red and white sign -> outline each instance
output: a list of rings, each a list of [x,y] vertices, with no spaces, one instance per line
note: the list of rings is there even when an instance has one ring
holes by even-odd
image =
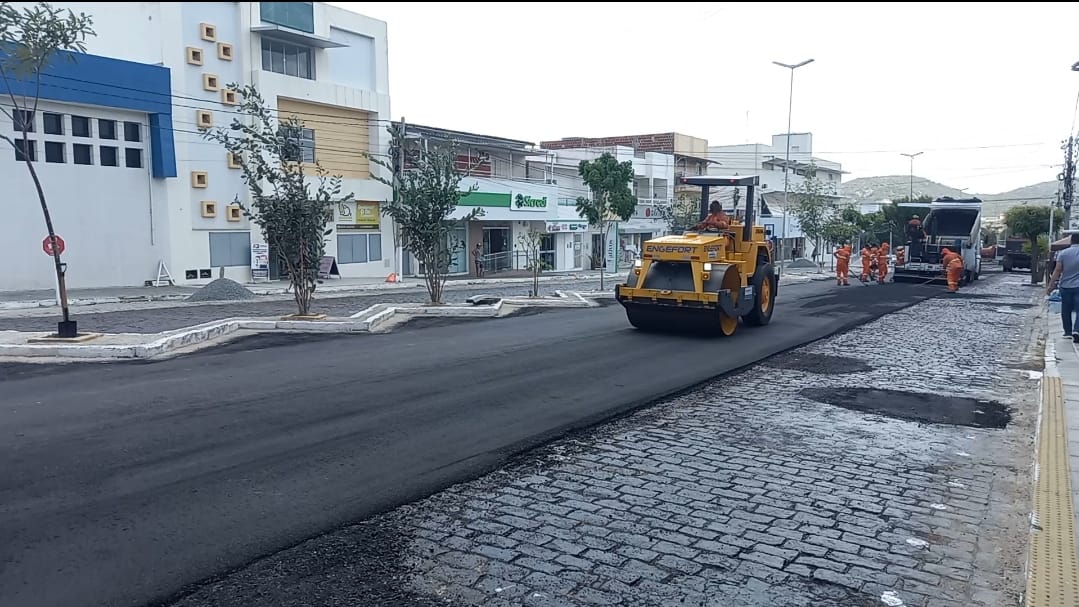
[[[52,238],[46,236],[42,242],[42,249],[48,256],[53,256],[54,254]],[[65,251],[66,245],[63,239],[59,235],[55,235],[55,241],[57,250],[56,253],[61,255]]]

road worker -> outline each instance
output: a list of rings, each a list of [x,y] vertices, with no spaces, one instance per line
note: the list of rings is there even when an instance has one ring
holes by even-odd
[[[958,291],[960,282],[965,269],[962,257],[954,253],[950,258],[946,269],[947,273],[948,291],[954,293]]]
[[[729,229],[729,219],[723,210],[721,203],[717,201],[712,201],[709,207],[709,214],[704,221],[694,226],[692,230],[699,231],[723,231]]]
[[[926,235],[925,230],[921,221],[918,215],[913,215],[906,227],[906,234],[909,245],[911,248],[911,257],[922,257],[924,241]]]
[[[876,246],[872,246],[870,249],[870,280],[875,280],[878,269],[879,248]]]
[[[880,247],[877,258],[878,272],[878,280],[879,284],[884,284],[888,273],[889,259],[889,246],[887,242],[883,242]]]
[[[872,258],[871,251],[868,245],[867,245],[862,248],[861,255],[862,271],[860,279],[862,283],[867,283],[870,281]]]
[[[842,245],[835,251],[834,256],[836,260],[837,286],[849,286],[848,276],[849,274],[849,265],[851,257],[851,249],[850,245]]]
[[[901,266],[905,264],[905,253],[906,249],[904,246],[896,247],[896,266]]]

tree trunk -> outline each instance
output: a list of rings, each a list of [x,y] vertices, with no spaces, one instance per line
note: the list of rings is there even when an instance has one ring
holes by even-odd
[[[56,245],[56,235],[44,191],[39,177],[27,152],[27,147],[23,147],[24,160],[33,180],[46,225],[48,234],[53,251],[54,269],[57,280],[63,321],[67,323],[70,319],[66,285],[66,278],[62,263],[59,249]],[[23,132],[23,141],[26,141],[27,133]]]

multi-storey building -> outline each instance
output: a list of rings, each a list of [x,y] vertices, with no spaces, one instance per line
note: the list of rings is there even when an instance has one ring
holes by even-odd
[[[766,214],[760,218],[768,232],[776,241],[784,256],[813,257],[813,243],[806,239],[793,212],[788,213],[783,204],[785,181],[788,194],[798,192],[805,182],[806,176],[815,166],[815,177],[823,186],[824,192],[838,201],[843,200],[841,185],[844,172],[840,163],[813,156],[812,133],[791,133],[790,138],[790,161],[787,165],[787,134],[774,135],[770,144],[745,144],[708,147],[708,157],[718,163],[708,171],[714,175],[742,175],[755,174],[760,176],[760,191],[766,203]],[[731,205],[730,194],[720,191],[715,194],[726,205]]]
[[[57,232],[65,239],[70,287],[141,286],[167,268],[174,282],[196,284],[216,278],[221,267],[228,278],[251,280],[251,247],[265,241],[233,202],[249,196],[238,167],[219,144],[206,140],[205,131],[226,126],[239,115],[236,87],[253,84],[280,118],[295,116],[305,123],[298,135],[306,164],[317,162],[343,178],[344,191],[354,195],[337,209],[326,249],[344,276],[383,277],[396,267],[389,221],[380,214],[379,203],[390,198],[390,189],[376,178],[390,175],[369,158],[386,153],[389,107],[386,23],[322,3],[302,2],[213,2],[69,3],[55,5],[93,16],[95,33],[74,63],[57,61],[43,74],[39,112],[31,117],[30,152],[43,182]],[[8,219],[0,224],[0,248],[13,270],[0,285],[5,290],[52,288],[51,262],[40,250],[44,227],[29,173],[10,150],[0,150],[0,173],[8,189]],[[15,135],[15,124],[2,124],[0,133]],[[269,275],[277,275],[276,256],[271,253]]]
[[[466,193],[451,218],[460,220],[471,215],[470,220],[461,223],[449,237],[446,246],[453,253],[449,270],[451,274],[475,273],[472,253],[479,244],[487,273],[526,268],[529,260],[524,237],[530,230],[542,234],[541,256],[551,270],[567,270],[564,257],[558,257],[555,232],[548,229],[557,216],[557,190],[541,172],[531,171],[526,159],[537,151],[531,142],[421,125],[405,124],[406,152],[405,170],[412,168],[412,151],[421,148],[432,150],[438,149],[453,154],[456,168],[464,176],[459,186]],[[423,275],[424,268],[412,254],[406,251],[403,268],[406,275]]]
[[[538,175],[541,171],[558,189],[558,218],[573,229],[564,243],[556,243],[560,250],[573,250],[578,256],[574,261],[575,267],[582,268],[582,262],[594,269],[605,267],[612,271],[626,266],[641,249],[644,241],[667,232],[670,226],[664,218],[663,207],[671,204],[675,169],[675,157],[669,153],[646,151],[625,146],[565,148],[544,151],[542,156],[535,156],[530,159],[530,168]],[[605,236],[588,227],[576,211],[577,198],[592,196],[579,173],[580,162],[594,160],[607,152],[620,162],[631,162],[634,172],[632,190],[638,201],[634,214],[628,220],[616,222]],[[586,241],[580,232],[591,232],[590,238]]]

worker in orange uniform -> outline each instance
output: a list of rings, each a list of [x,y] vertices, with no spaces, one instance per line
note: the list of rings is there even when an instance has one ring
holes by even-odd
[[[889,257],[889,253],[890,249],[888,243],[882,243],[878,252],[877,260],[878,268],[878,280],[879,284],[884,284],[888,273]]]
[[[694,226],[692,230],[699,231],[723,231],[729,229],[729,219],[723,210],[721,203],[717,201],[712,201],[709,206],[709,214],[704,221]]]
[[[862,271],[860,279],[862,283],[868,283],[870,279],[872,259],[871,251],[868,245],[867,245],[862,248],[861,255]]]
[[[956,253],[953,253],[945,258],[944,267],[944,271],[947,276],[947,290],[951,293],[955,293],[959,291],[959,282],[962,278],[962,273],[965,269],[962,260],[962,256]]]
[[[901,246],[896,249],[896,266],[901,266],[905,264],[905,246]]]
[[[879,248],[873,245],[870,249],[870,280],[874,280],[878,269],[877,262],[879,255]]]
[[[849,274],[849,265],[851,258],[851,248],[849,244],[838,247],[834,254],[836,260],[837,286],[849,286],[848,276]]]

